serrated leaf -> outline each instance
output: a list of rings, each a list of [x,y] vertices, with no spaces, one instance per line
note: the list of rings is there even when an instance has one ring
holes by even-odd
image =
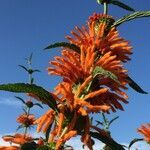
[[[146,17],[150,17],[150,11],[138,11],[136,12],[135,12],[131,14],[125,16],[118,20],[113,23],[112,27],[116,26],[114,27],[116,27],[123,23],[127,22],[128,21],[140,18]]]
[[[25,104],[25,102],[21,97],[15,96],[18,100],[22,101],[23,104]]]
[[[45,48],[43,49],[45,50],[59,47],[65,47],[73,50],[79,53],[80,52],[80,48],[74,44],[72,44],[65,42],[58,42],[53,44],[52,44],[48,46]]]
[[[143,90],[139,85],[128,76],[127,79],[129,81],[128,85],[129,83],[129,86],[137,92],[143,94],[149,94]]]
[[[28,72],[28,70],[25,66],[21,65],[17,65],[26,71]]]
[[[117,76],[111,72],[106,70],[99,66],[96,66],[93,72],[93,78],[94,78],[99,75],[109,78],[110,78],[116,82],[119,82]]]
[[[137,142],[145,140],[143,139],[139,139],[135,138],[135,139],[131,141],[128,148],[130,149],[128,150],[130,150],[131,146]]]
[[[38,106],[43,109],[43,106],[41,104],[37,103],[35,103],[34,106]]]
[[[119,6],[120,7],[129,11],[136,11],[134,9],[127,5],[117,0],[110,0],[109,3],[115,5]]]
[[[47,91],[41,87],[34,84],[17,83],[16,83],[12,84],[1,84],[0,86],[0,90],[13,92],[20,93],[31,93],[37,96],[40,100],[44,102],[50,107],[55,110],[57,110],[57,105],[55,100],[51,94]]]

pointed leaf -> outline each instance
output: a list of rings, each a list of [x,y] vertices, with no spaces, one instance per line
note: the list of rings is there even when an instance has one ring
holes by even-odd
[[[114,118],[109,122],[109,126],[116,120],[120,117],[118,116]]]
[[[25,125],[19,125],[16,130],[17,131],[25,127],[23,126]]]
[[[111,72],[103,69],[102,67],[98,66],[96,66],[93,72],[93,78],[94,78],[99,75],[109,78],[110,78],[115,81],[118,82],[119,82],[117,76]]]
[[[23,101],[21,102],[25,104],[25,102],[21,97],[15,96],[15,97],[21,101]]]
[[[127,5],[117,0],[110,0],[109,4],[110,3],[114,5],[116,5],[120,7],[129,11],[136,11],[134,9]]]
[[[114,27],[116,27],[123,23],[131,20],[140,18],[145,17],[150,17],[150,11],[139,11],[135,12],[131,14],[125,16],[118,20],[113,23],[112,27],[116,26]]]
[[[37,103],[35,103],[34,106],[38,106],[43,109],[43,106],[41,104]]]
[[[40,70],[36,69],[34,70],[32,71],[34,72],[42,72]]]
[[[29,62],[33,61],[32,60],[33,54],[32,52],[29,58]]]
[[[103,123],[97,120],[95,121],[97,122],[96,126],[101,125],[103,126]]]
[[[128,76],[127,79],[129,81],[128,85],[129,83],[129,86],[137,92],[143,94],[149,94],[143,90],[139,85]]]
[[[46,132],[45,136],[46,138],[47,143],[48,141],[51,130],[52,126],[52,124],[50,124]]]
[[[31,80],[31,84],[35,83],[34,82],[34,78],[32,76]]]
[[[37,96],[40,100],[44,102],[50,107],[55,110],[57,110],[57,105],[55,100],[53,96],[47,91],[41,87],[34,84],[17,83],[16,83],[12,84],[4,84],[0,85],[0,90],[8,91],[12,92],[21,93],[31,93]]]
[[[91,137],[95,138],[100,141],[104,143],[109,146],[112,150],[125,150],[122,145],[119,144],[115,141],[109,136],[106,136],[106,135],[102,133],[94,132],[90,131],[90,133]]]
[[[136,138],[130,142],[129,146],[129,150],[130,150],[131,146],[137,142],[142,141],[144,141],[144,139],[138,139]]]
[[[74,44],[72,44],[65,42],[59,42],[52,44],[46,47],[44,50],[50,49],[58,47],[65,47],[73,50],[79,53],[80,52],[80,48]]]
[[[22,68],[26,71],[28,72],[28,70],[25,66],[21,65],[17,65]]]

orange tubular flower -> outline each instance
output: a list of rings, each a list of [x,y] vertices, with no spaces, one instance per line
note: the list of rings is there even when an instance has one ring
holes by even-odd
[[[33,115],[21,114],[23,115],[21,115],[17,118],[17,122],[23,124],[28,127],[29,126],[33,125],[35,120],[35,116]]]
[[[0,146],[0,150],[20,150],[20,147],[14,146]]]
[[[62,49],[62,57],[55,57],[55,61],[49,63],[55,67],[48,67],[48,73],[51,74],[62,76],[64,81],[57,85],[55,89],[56,90],[55,95],[59,97],[63,103],[64,101],[68,107],[72,110],[79,107],[78,112],[85,115],[91,112],[108,111],[109,107],[114,113],[117,109],[124,110],[120,102],[128,103],[127,98],[129,97],[121,89],[127,89],[125,85],[128,83],[127,76],[127,70],[123,66],[123,62],[130,60],[129,56],[132,52],[131,51],[131,47],[127,41],[119,37],[119,34],[115,27],[110,28],[111,23],[114,21],[112,17],[102,14],[95,14],[91,16],[87,24],[87,27],[83,26],[81,29],[77,27],[71,32],[73,37],[68,36],[66,37],[70,42],[70,43],[74,44],[80,48],[80,54],[68,48]],[[115,75],[118,81],[115,81],[107,76],[99,74],[94,84],[93,72],[96,67],[100,67],[104,70],[108,71]],[[100,106],[107,106],[107,109],[96,109]],[[93,106],[90,111],[89,105]],[[85,106],[82,106],[84,102]]]
[[[43,131],[45,133],[47,130],[50,124],[53,122],[54,118],[54,114],[55,114],[54,110],[48,110],[48,111],[34,122],[34,124],[35,124],[39,125],[37,127],[37,132],[39,132]]]
[[[143,125],[139,128],[137,130],[139,133],[144,135],[144,138],[147,143],[150,143],[150,124],[145,124]]]
[[[4,141],[9,142],[11,142],[17,144],[23,144],[28,142],[32,142],[33,140],[33,138],[32,137],[28,135],[20,134],[16,133],[18,134],[16,134],[13,136],[4,136],[2,137]]]

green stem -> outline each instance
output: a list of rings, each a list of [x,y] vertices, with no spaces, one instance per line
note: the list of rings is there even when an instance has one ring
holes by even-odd
[[[103,6],[104,4],[104,14],[107,14],[108,12],[108,6],[107,2],[104,2]]]

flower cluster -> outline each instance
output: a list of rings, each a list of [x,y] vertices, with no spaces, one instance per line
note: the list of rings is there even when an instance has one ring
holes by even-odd
[[[129,55],[132,54],[131,50],[131,46],[129,46],[129,42],[120,37],[116,27],[110,28],[110,24],[114,21],[112,17],[107,15],[101,14],[93,14],[89,19],[86,26],[82,26],[82,28],[76,27],[74,31],[71,31],[72,37],[66,36],[70,43],[76,45],[80,49],[79,53],[68,48],[62,48],[62,56],[56,56],[54,61],[51,61],[48,70],[49,74],[57,75],[62,77],[62,81],[55,87],[55,91],[53,94],[58,104],[59,111],[57,112],[50,110],[36,121],[38,125],[37,132],[41,131],[46,132],[47,128],[54,123],[52,132],[49,137],[49,142],[54,142],[56,145],[56,150],[59,150],[62,145],[69,139],[77,134],[81,134],[81,141],[91,149],[92,149],[92,141],[89,133],[90,131],[91,125],[89,117],[90,113],[106,112],[109,113],[110,109],[114,112],[118,109],[123,110],[121,102],[128,103],[127,99],[128,97],[124,91],[122,90],[127,89],[126,84],[128,83],[127,76],[128,76],[127,71],[122,64],[130,60]],[[78,122],[82,122],[85,124],[83,126],[82,123],[78,124]]]

